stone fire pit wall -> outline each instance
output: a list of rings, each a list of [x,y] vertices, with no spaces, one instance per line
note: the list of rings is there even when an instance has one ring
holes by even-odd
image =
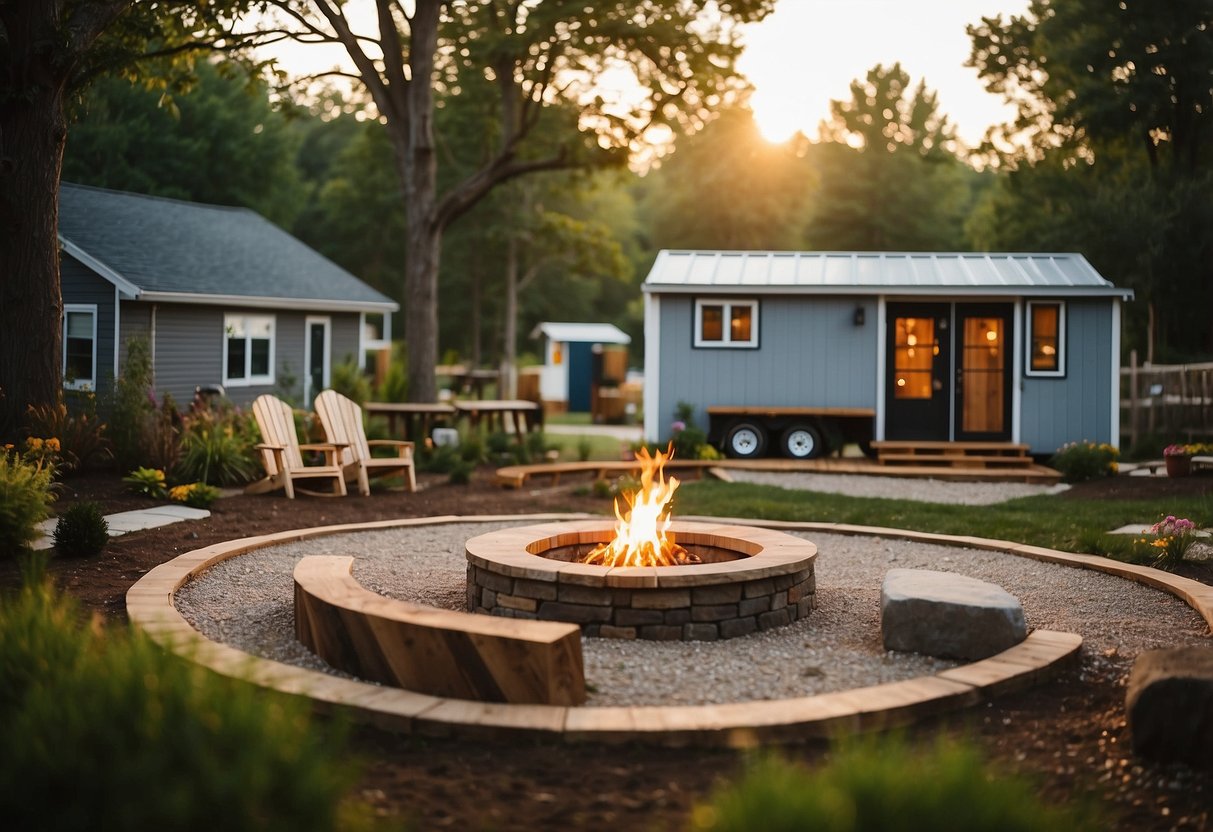
[[[676,522],[672,529],[679,543],[702,557],[705,563],[673,567],[609,568],[576,562],[585,551],[613,535],[612,525],[601,520],[515,528],[487,534],[468,541],[467,603],[470,611],[515,618],[555,620],[580,624],[585,636],[661,640],[715,640],[737,637],[791,623],[808,615],[815,605],[815,545],[798,537],[757,528]]]

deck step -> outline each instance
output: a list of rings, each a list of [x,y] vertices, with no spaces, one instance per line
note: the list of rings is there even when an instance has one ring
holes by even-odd
[[[947,455],[921,455],[897,453],[898,454],[880,454],[879,461],[884,464],[944,465],[963,466],[978,466],[1027,467],[1033,464],[1033,460],[1028,456],[968,455],[963,454]]]
[[[916,465],[936,467],[970,468],[1028,468],[1034,463],[1028,454],[1029,446],[1020,443],[978,441],[966,442],[914,441],[896,440],[872,442],[872,447],[876,454],[878,463],[882,465]]]

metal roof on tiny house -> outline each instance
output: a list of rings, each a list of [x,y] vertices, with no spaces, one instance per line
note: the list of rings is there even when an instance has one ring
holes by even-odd
[[[793,252],[781,251],[686,251],[662,250],[644,283],[643,290],[651,293],[850,294],[947,295],[966,296],[1017,295],[1113,296],[1128,299],[1134,294],[1105,280],[1080,253]]]
[[[556,342],[582,342],[608,344],[629,344],[632,338],[612,324],[602,323],[569,322],[542,322],[535,327],[531,333],[533,339],[541,334]]]

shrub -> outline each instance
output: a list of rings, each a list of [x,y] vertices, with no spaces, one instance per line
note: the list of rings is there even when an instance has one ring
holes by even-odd
[[[473,466],[478,465],[487,460],[487,452],[484,440],[474,435],[462,440],[459,446],[459,450],[460,458]]]
[[[104,461],[110,456],[109,443],[104,435],[106,427],[96,415],[94,394],[89,393],[78,398],[80,404],[76,412],[70,411],[62,399],[54,404],[29,407],[26,418],[28,432],[35,436],[56,438],[60,445],[59,452],[62,458],[61,472],[85,470]]]
[[[93,502],[81,502],[71,506],[59,517],[54,530],[53,536],[56,549],[62,554],[71,557],[94,557],[103,550],[109,541],[108,524],[99,505]]]
[[[221,486],[240,485],[251,481],[256,475],[258,467],[254,457],[254,447],[259,437],[254,420],[226,401],[214,408],[198,402],[182,421],[181,447],[183,451],[175,472],[178,478],[187,482],[198,481]]]
[[[221,494],[219,489],[201,482],[175,486],[169,490],[168,495],[171,500],[183,503],[194,508],[208,508]]]
[[[145,464],[155,464],[145,452],[145,442],[148,425],[157,407],[151,392],[153,380],[150,348],[146,338],[133,338],[127,342],[127,354],[120,373],[116,379],[112,396],[108,429],[114,457],[121,471]]]
[[[702,832],[748,832],[759,828],[767,832],[799,832],[808,828],[825,832],[882,832],[886,830],[952,830],[968,832],[1074,832],[1099,829],[1094,819],[1077,810],[1048,807],[1033,795],[1030,785],[1018,779],[991,776],[976,751],[966,746],[942,742],[927,750],[916,752],[899,740],[889,738],[848,743],[825,765],[812,773],[798,765],[764,757],[751,766],[740,782],[717,791],[710,801],[694,808],[691,827]]]
[[[592,453],[593,447],[592,441],[587,437],[582,436],[577,443],[577,457],[580,462],[588,461]]]
[[[52,479],[51,470],[26,461],[9,446],[0,453],[0,556],[11,557],[28,547],[39,536],[38,525],[49,516],[51,503],[54,497],[51,491]]]
[[[339,827],[338,798],[353,781],[348,762],[331,754],[341,736],[322,737],[311,724],[304,705],[222,677],[178,659],[138,633],[83,623],[74,605],[41,580],[33,580],[16,597],[0,602],[0,711],[0,783],[0,812],[12,829],[274,829],[329,830]]]
[[[156,499],[162,499],[167,495],[165,475],[163,470],[140,467],[132,471],[122,479],[132,493]]]
[[[1082,482],[1116,473],[1118,469],[1117,461],[1118,453],[1117,449],[1106,443],[1097,444],[1089,441],[1066,443],[1052,458],[1049,464],[1063,475],[1063,480],[1069,483]]]
[[[1187,552],[1195,541],[1196,525],[1190,520],[1168,515],[1145,532],[1153,537],[1140,539],[1138,543],[1148,546],[1152,555],[1152,565],[1160,569],[1173,570],[1182,562]]]
[[[376,388],[375,395],[376,401],[385,402],[407,402],[408,381],[403,363],[393,360],[389,365],[380,384]]]
[[[475,465],[463,459],[456,458],[449,472],[449,483],[459,485],[466,485],[470,483],[472,475],[475,469]]]
[[[332,366],[331,371],[330,383],[332,389],[361,405],[371,399],[371,385],[361,368],[352,358],[343,363]]]

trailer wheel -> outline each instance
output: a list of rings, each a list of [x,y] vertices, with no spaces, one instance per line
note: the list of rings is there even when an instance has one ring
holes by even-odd
[[[725,453],[731,458],[737,458],[746,459],[760,457],[764,452],[767,442],[767,434],[763,427],[756,423],[748,422],[742,422],[733,426],[728,433],[725,442]]]
[[[783,432],[781,440],[781,449],[784,456],[793,459],[812,459],[822,455],[825,449],[820,430],[814,425],[806,423],[798,423],[789,427]]]

